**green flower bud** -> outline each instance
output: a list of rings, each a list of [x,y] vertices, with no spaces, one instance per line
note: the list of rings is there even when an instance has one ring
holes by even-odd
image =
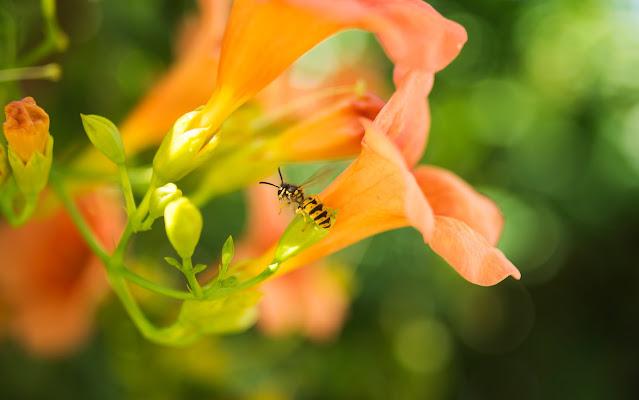
[[[307,248],[317,243],[326,237],[330,231],[319,226],[311,221],[305,224],[304,215],[298,215],[289,225],[281,237],[276,250],[273,262],[279,264],[296,255]]]
[[[7,152],[3,144],[0,142],[0,188],[4,184],[11,175],[11,169],[9,163],[8,164]]]
[[[85,115],[81,114],[82,122],[86,133],[93,145],[112,162],[119,165],[124,163],[125,159],[125,153],[124,146],[118,128],[107,118],[97,115]]]
[[[209,159],[212,155],[214,150],[218,144],[218,135],[210,135],[209,128],[202,128],[188,129],[189,123],[200,111],[196,110],[188,113],[179,118],[165,137],[153,160],[153,180],[155,184],[162,185],[168,182],[175,182],[177,181]]]
[[[229,237],[225,243],[224,243],[222,251],[222,263],[225,267],[226,266],[230,265],[234,256],[234,245],[233,241],[232,236],[229,236]]]
[[[165,222],[165,226],[168,238],[177,253],[183,258],[189,258],[192,256],[201,234],[203,222],[201,213],[197,207],[186,197],[182,197],[167,205],[164,211]]]
[[[52,162],[53,138],[49,134],[47,140],[43,154],[38,151],[34,151],[26,164],[22,160],[18,154],[9,146],[8,159],[10,165],[16,182],[21,192],[26,196],[34,196],[39,194],[46,185],[51,167]]]
[[[156,219],[163,215],[165,209],[168,204],[182,197],[182,191],[178,189],[174,183],[169,183],[165,185],[156,189],[153,193],[150,199],[149,208],[149,215],[154,219]]]

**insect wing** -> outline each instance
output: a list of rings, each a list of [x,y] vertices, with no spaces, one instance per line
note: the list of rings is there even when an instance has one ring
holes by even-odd
[[[331,166],[324,166],[317,171],[306,180],[306,181],[299,185],[300,188],[303,188],[316,185],[319,185],[328,181],[335,170],[335,168]]]

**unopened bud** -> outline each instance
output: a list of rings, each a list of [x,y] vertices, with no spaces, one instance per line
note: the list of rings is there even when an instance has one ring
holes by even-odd
[[[21,100],[9,103],[5,108],[6,120],[3,125],[3,130],[9,146],[24,164],[28,163],[35,151],[44,156],[49,134],[49,116],[43,109],[36,105],[35,100],[31,97],[27,97]]]
[[[176,182],[206,161],[211,157],[218,143],[218,136],[210,134],[209,128],[202,128],[188,129],[189,123],[200,112],[196,110],[188,113],[179,118],[165,137],[153,160],[153,179],[156,184],[162,185],[168,182]]]
[[[168,238],[177,253],[183,258],[189,258],[192,256],[201,234],[203,222],[201,213],[197,207],[186,197],[182,197],[167,205],[164,211],[165,222],[165,226]]]
[[[93,145],[112,162],[119,165],[124,163],[125,159],[125,152],[123,143],[118,128],[107,118],[97,115],[85,115],[81,114],[82,122],[86,133]]]
[[[229,236],[225,243],[224,243],[222,251],[222,264],[226,266],[230,265],[234,256],[234,245],[233,241],[232,236]]]
[[[169,183],[165,185],[156,189],[153,193],[150,199],[149,208],[149,215],[154,219],[156,219],[163,215],[165,209],[168,204],[178,199],[182,196],[182,191],[178,189],[174,183]]]

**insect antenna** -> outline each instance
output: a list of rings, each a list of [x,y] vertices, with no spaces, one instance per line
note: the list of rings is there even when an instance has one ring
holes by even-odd
[[[278,167],[278,171],[281,181],[281,182],[282,187],[284,183],[280,168],[281,167]]]
[[[281,187],[277,185],[269,182],[260,181],[259,184],[265,184],[273,186],[279,189]]]

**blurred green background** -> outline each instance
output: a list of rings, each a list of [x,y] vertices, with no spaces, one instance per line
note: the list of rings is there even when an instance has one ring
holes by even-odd
[[[441,14],[464,25],[470,38],[458,58],[437,76],[431,97],[432,123],[428,148],[422,162],[447,167],[496,200],[507,220],[500,247],[522,272],[521,282],[510,279],[488,289],[467,283],[424,244],[419,233],[409,228],[388,232],[362,242],[334,256],[352,269],[354,284],[352,309],[340,335],[330,343],[312,343],[302,337],[266,338],[255,329],[239,335],[207,339],[187,349],[165,349],[142,340],[117,301],[111,297],[98,314],[99,329],[88,347],[62,360],[40,360],[29,355],[8,339],[0,343],[0,398],[7,399],[629,399],[639,398],[639,259],[637,242],[639,235],[639,2],[635,0],[572,0],[540,1],[502,0],[430,1]],[[60,24],[71,40],[67,51],[44,60],[62,65],[62,80],[0,83],[0,104],[31,94],[51,116],[58,160],[64,161],[88,143],[81,130],[79,113],[97,113],[119,122],[172,61],[172,40],[185,13],[195,10],[195,2],[170,0],[100,1],[62,0],[58,3]],[[238,193],[215,200],[203,210],[209,222],[203,242],[220,244],[204,254],[214,260],[227,234],[239,235],[245,219],[243,197]],[[32,46],[42,38],[39,1],[0,0],[3,33],[16,26],[18,50]],[[377,62],[390,81],[390,67],[372,36],[362,33],[334,37],[330,43],[357,42],[361,62]],[[330,46],[325,43],[304,59],[330,63]],[[307,166],[288,166],[289,175],[306,175]],[[0,58],[0,69],[11,64]]]

